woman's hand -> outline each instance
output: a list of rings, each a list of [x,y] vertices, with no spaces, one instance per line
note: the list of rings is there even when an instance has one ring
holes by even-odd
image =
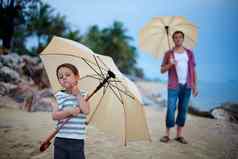
[[[177,62],[173,56],[171,54],[169,61],[170,66],[171,65],[175,65],[176,67],[177,63]]]
[[[195,98],[198,94],[198,90],[196,86],[192,88],[192,94]]]

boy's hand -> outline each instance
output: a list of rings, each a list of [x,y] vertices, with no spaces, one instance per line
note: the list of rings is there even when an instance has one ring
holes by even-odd
[[[80,92],[80,91],[77,84],[75,84],[72,90],[72,94],[75,96],[77,96]]]
[[[80,100],[81,104],[85,104],[86,100],[86,96],[83,96],[79,94],[76,96],[78,100],[79,102]]]
[[[80,108],[78,107],[74,107],[76,108],[69,108],[65,110],[69,113],[69,115],[73,116],[77,116],[80,112]]]
[[[86,98],[87,100],[88,95],[84,95],[86,96],[82,96],[81,99],[85,105],[87,103]]]
[[[78,115],[81,111],[79,107],[75,107],[73,110],[72,115],[74,116],[78,116]]]

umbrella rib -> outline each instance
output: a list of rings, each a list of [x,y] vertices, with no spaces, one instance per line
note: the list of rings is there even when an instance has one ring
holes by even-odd
[[[124,101],[122,104],[124,113],[125,114],[124,119],[125,129],[124,134],[125,132],[124,144],[126,147],[127,143],[127,114],[125,106],[125,105]]]
[[[161,17],[158,17],[163,25],[166,26],[166,25]]]
[[[121,83],[123,81],[117,80],[108,80],[111,82],[117,83]]]
[[[96,107],[92,114],[88,120],[87,123],[90,123],[93,117],[98,109],[100,104],[101,104],[103,97],[104,97],[107,90],[106,88],[105,93],[104,92],[98,103],[96,106]],[[107,85],[107,87],[108,87],[108,86]]]
[[[106,92],[106,88],[107,89],[109,84],[108,82],[106,87],[105,85],[103,88],[103,96]]]
[[[194,40],[189,36],[184,35],[187,37],[187,38],[191,40],[193,44],[196,44],[195,40]]]
[[[86,59],[82,58],[85,63],[99,76],[103,78],[104,78],[101,74],[96,71],[87,61]]]
[[[109,87],[113,92],[114,94],[123,105],[123,100],[121,99],[120,98],[113,88],[109,85]]]
[[[102,80],[102,78],[97,77],[97,74],[89,74],[87,75],[79,78],[81,79],[79,80],[84,79],[88,77],[92,77],[93,78]]]
[[[198,28],[194,25],[189,23],[180,23],[172,26],[175,27],[182,25],[188,25],[195,28],[196,29]]]
[[[116,87],[119,94],[122,100],[123,100],[122,94],[121,93],[117,87]],[[116,85],[117,85],[117,84],[116,83]],[[124,101],[123,102],[124,104]]]
[[[105,77],[100,67],[95,55],[93,55],[94,58],[96,62],[96,64],[98,67],[102,75],[102,77],[103,75],[105,79]]]
[[[85,61],[87,61],[93,64],[93,65],[97,65],[95,63],[89,60],[87,60],[84,58],[80,56],[81,57],[79,57],[75,55],[71,55],[62,53],[62,54],[57,53],[53,53],[51,54],[42,54],[39,56],[47,56],[56,55],[60,55],[69,56],[82,59]],[[102,67],[100,68],[105,70],[107,70]]]
[[[134,99],[136,98],[127,93],[123,90],[119,88],[119,87],[114,85],[110,83],[111,85],[112,86],[116,88],[123,93],[128,96],[132,98],[133,99]]]
[[[109,70],[111,70],[109,68],[103,61],[99,56],[98,58],[105,67]]]
[[[97,77],[92,76],[94,75],[87,75],[85,76],[80,78],[80,80],[82,80],[89,77],[99,80],[103,80],[104,79]]]
[[[148,35],[140,41],[142,42],[140,43],[145,43],[145,42],[149,40],[147,39],[151,39],[151,37],[155,36],[159,36],[157,35],[161,33],[155,32],[157,33],[153,33]],[[160,32],[163,33],[164,33],[164,31]]]
[[[161,38],[156,48],[155,57],[156,56],[158,57],[160,55],[157,55],[158,54],[160,48],[161,48],[159,44],[162,42],[163,38]],[[163,32],[163,36],[165,36],[164,33],[166,32]],[[157,53],[156,55],[156,53],[156,51]]]
[[[171,18],[169,24],[168,22],[169,25],[169,27],[174,20],[175,18],[175,16],[171,16],[173,17]]]
[[[44,55],[43,56],[58,55],[71,56],[73,57],[82,59],[96,74],[100,76],[101,76],[100,73],[97,72],[89,63],[89,62],[95,65],[97,65],[95,63],[88,61],[84,58],[83,57],[79,57],[74,55],[60,54],[54,53],[52,54],[43,54],[40,56]],[[102,69],[106,70],[103,68],[102,68]]]
[[[125,136],[124,141],[125,147],[127,144],[127,114],[124,101],[123,100],[121,92],[120,92],[118,87],[116,87],[119,94],[122,100],[121,102],[122,104],[123,109],[125,116],[124,117],[125,131],[124,130]]]

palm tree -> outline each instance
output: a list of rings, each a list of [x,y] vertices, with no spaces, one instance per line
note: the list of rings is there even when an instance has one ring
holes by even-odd
[[[131,47],[129,43],[132,39],[133,40],[131,36],[126,35],[127,29],[124,28],[123,23],[116,21],[115,21],[111,27],[107,28],[106,28],[102,31],[103,33],[104,48],[103,49],[105,54],[111,56],[119,68],[123,73],[128,73],[129,75],[134,68],[136,63],[136,48],[132,46]]]
[[[80,42],[83,40],[83,36],[80,35],[80,31],[78,30],[73,30],[69,28],[64,35],[65,38]]]
[[[136,48],[132,46],[129,44],[131,40],[133,40],[130,36],[126,35],[127,29],[124,28],[123,23],[115,21],[112,26],[100,30],[98,26],[96,25],[91,26],[88,30],[82,41],[82,43],[83,43],[93,50],[94,52],[112,57],[116,64],[123,73],[130,74],[136,74],[138,73],[141,77],[143,73],[140,69],[136,70]]]
[[[104,46],[102,39],[102,33],[98,26],[96,25],[92,25],[94,26],[90,26],[85,36],[83,37],[82,42],[84,44],[90,48],[95,52],[101,54],[103,54],[103,44]]]
[[[28,20],[28,28],[29,36],[35,36],[37,37],[37,41],[38,45],[37,47],[39,48],[42,46],[42,42],[41,42],[43,38],[47,38],[44,36],[47,35],[49,29],[47,28],[50,28],[52,22],[51,21],[51,17],[53,13],[54,10],[47,4],[42,2],[39,3],[31,7],[31,14]]]
[[[7,53],[8,51],[11,47],[12,39],[15,32],[15,27],[19,25],[24,23],[25,21],[23,17],[26,13],[27,15],[27,8],[34,3],[38,2],[36,1],[38,0],[1,0],[0,3],[0,19],[1,23],[0,28],[0,37],[2,40],[2,44],[3,52]]]
[[[28,24],[28,28],[29,36],[34,36],[36,37],[38,42],[37,49],[36,49],[38,53],[43,49],[46,44],[52,37],[52,36],[56,35],[60,36],[64,34],[65,31],[68,27],[65,21],[65,16],[61,16],[60,14],[54,15],[54,10],[49,4],[41,2],[39,2],[39,3],[31,7],[31,15],[29,18]]]

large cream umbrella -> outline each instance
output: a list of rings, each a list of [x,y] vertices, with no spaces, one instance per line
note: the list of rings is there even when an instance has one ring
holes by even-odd
[[[184,43],[183,43],[186,48],[191,49],[195,46],[197,38],[197,27],[185,18],[181,16],[161,16],[159,17],[155,17],[150,21],[140,30],[139,35],[139,45],[142,50],[147,53],[151,54],[156,57],[159,58],[168,50],[173,48],[174,44],[172,40],[172,34],[176,31],[182,31],[185,35],[184,39]]]
[[[90,100],[91,111],[87,118],[88,118],[88,123],[94,125],[99,129],[106,133],[120,137],[124,144],[126,145],[128,141],[135,140],[150,140],[150,137],[147,125],[144,111],[140,94],[135,85],[131,81],[121,74],[111,58],[94,53],[87,47],[77,42],[58,37],[54,37],[40,55],[47,73],[51,85],[54,92],[56,92],[62,89],[58,82],[57,83],[56,68],[63,63],[70,63],[76,66],[80,73],[80,79],[79,83],[80,89],[87,91],[89,93],[94,92],[95,88],[109,76],[108,71],[115,74],[115,78],[111,78],[104,82],[103,88],[97,91]]]

